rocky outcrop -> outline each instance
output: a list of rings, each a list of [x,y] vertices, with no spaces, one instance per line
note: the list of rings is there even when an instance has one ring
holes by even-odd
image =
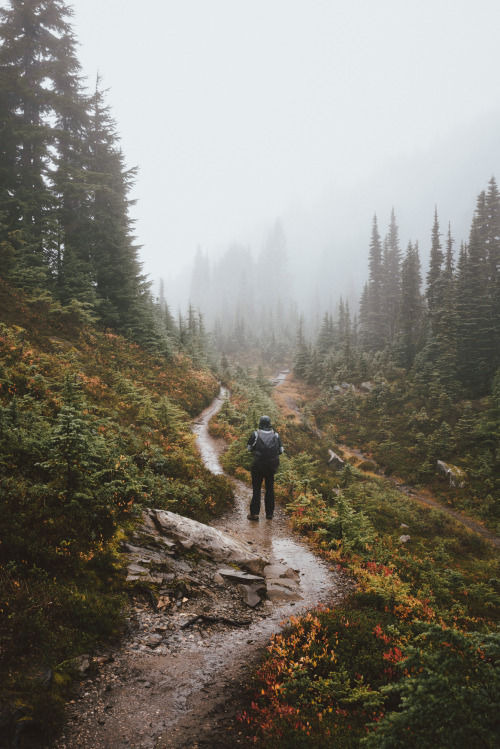
[[[335,469],[339,469],[345,467],[345,461],[341,458],[330,448],[328,451],[329,456],[329,460],[327,461],[327,465],[328,465]]]
[[[275,600],[300,600],[298,572],[278,564],[269,564],[269,560],[257,554],[244,543],[232,535],[177,514],[162,510],[146,510],[143,514],[143,523],[137,530],[133,540],[122,543],[122,550],[128,555],[127,576],[126,581],[146,597],[155,612],[190,609],[197,613],[197,600],[210,599],[212,607],[216,607],[222,598],[236,594],[244,605],[255,609],[264,599]],[[195,560],[201,554],[202,560]]]
[[[373,383],[369,381],[365,381],[367,382],[362,382],[359,387],[361,391],[367,393],[371,393],[374,387]]]
[[[465,486],[466,474],[463,470],[453,465],[444,462],[439,460],[437,462],[437,472],[448,478],[450,486],[453,487],[463,488]]]
[[[144,526],[153,531],[158,531],[162,536],[166,536],[176,540],[184,549],[189,550],[194,547],[198,550],[203,552],[213,559],[222,562],[235,563],[257,574],[262,572],[268,561],[248,548],[247,544],[243,543],[229,534],[199,522],[165,510],[148,510],[143,513]]]

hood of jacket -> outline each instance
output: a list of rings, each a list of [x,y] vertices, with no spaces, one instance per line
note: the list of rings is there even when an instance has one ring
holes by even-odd
[[[259,425],[259,429],[268,430],[272,429],[271,428],[271,420],[269,416],[265,415],[263,415],[260,419]]]

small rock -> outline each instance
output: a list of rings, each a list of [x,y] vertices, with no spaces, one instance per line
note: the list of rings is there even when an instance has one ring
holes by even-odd
[[[260,576],[250,574],[233,569],[220,569],[218,572],[219,575],[233,583],[249,585],[251,584],[262,583],[264,582],[264,578]]]
[[[241,596],[244,603],[248,606],[253,608],[262,602],[258,592],[258,588],[254,586],[250,586],[242,584],[238,584],[237,588]]]
[[[81,656],[77,656],[72,660],[72,664],[81,676],[87,674],[91,667],[92,661],[92,657],[88,654],[82,654]]]
[[[285,580],[278,580],[276,581],[268,582],[267,591],[268,598],[272,601],[298,601],[303,599],[298,592],[296,586],[290,587],[284,585]]]
[[[399,538],[399,543],[403,544],[407,543],[410,539],[411,538],[410,535],[401,535]]]
[[[136,574],[140,575],[145,574],[145,575],[149,574],[149,570],[141,565],[134,563],[135,564],[130,564],[127,568],[129,574]]]

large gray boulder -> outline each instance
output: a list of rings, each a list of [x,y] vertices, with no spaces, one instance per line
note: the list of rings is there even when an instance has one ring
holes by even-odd
[[[151,509],[144,511],[143,516],[144,525],[155,530],[161,534],[174,539],[187,550],[194,547],[216,561],[237,564],[249,570],[255,574],[260,574],[269,561],[255,553],[244,543],[227,533],[199,522],[165,510]]]
[[[466,473],[461,469],[453,465],[444,462],[439,460],[437,462],[437,472],[448,478],[450,486],[453,487],[463,488],[465,485]]]

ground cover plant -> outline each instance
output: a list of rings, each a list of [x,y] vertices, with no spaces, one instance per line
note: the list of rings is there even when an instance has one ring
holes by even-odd
[[[493,546],[437,510],[429,510],[411,501],[384,478],[372,476],[349,465],[336,473],[325,467],[324,454],[331,443],[315,438],[305,425],[273,415],[283,435],[286,452],[276,479],[277,495],[287,505],[293,523],[333,565],[338,565],[356,580],[356,591],[337,609],[315,611],[292,620],[282,634],[275,637],[256,678],[255,700],[241,719],[258,746],[273,747],[374,746],[495,746],[498,736],[497,716],[500,705],[498,613],[500,609],[500,578],[497,554]],[[231,440],[226,468],[248,481],[248,459],[244,451],[245,433],[253,427],[252,402],[269,411],[272,406],[267,393],[256,394],[257,383],[241,375],[231,390],[235,396],[219,416],[216,430]]]
[[[0,699],[15,704],[50,733],[62,714],[65,689],[73,671],[72,659],[120,632],[125,597],[118,546],[145,506],[161,507],[203,520],[214,516],[232,500],[231,488],[223,477],[214,477],[200,464],[190,427],[191,421],[216,394],[219,386],[212,372],[193,366],[192,361],[180,352],[167,359],[109,331],[99,330],[72,313],[60,314],[60,306],[47,299],[33,302],[16,291],[0,326],[0,498],[1,514],[0,573]],[[53,673],[53,687],[48,691],[41,676],[46,669]],[[2,284],[3,300],[8,297],[8,287]]]
[[[352,390],[334,397],[325,393],[311,408],[320,427],[326,430],[334,423],[337,439],[356,446],[387,472],[416,485],[427,486],[446,504],[479,518],[497,531],[500,526],[500,475],[499,471],[500,375],[496,377],[491,395],[475,401],[449,399],[438,388],[434,396],[403,377],[401,372],[388,367],[384,376],[374,383],[371,392]],[[438,460],[447,462],[463,473],[464,480],[451,485],[449,479],[439,475],[436,468]]]

